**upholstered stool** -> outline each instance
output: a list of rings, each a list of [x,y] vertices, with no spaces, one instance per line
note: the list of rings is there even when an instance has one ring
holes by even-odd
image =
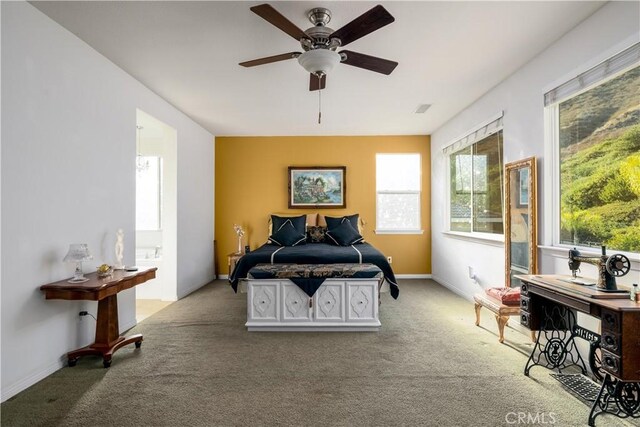
[[[499,334],[499,342],[504,343],[504,329],[508,322],[510,316],[520,316],[520,305],[506,305],[499,300],[485,293],[480,293],[475,295],[474,295],[476,319],[475,325],[479,327],[480,321],[480,311],[483,306],[494,313],[497,322]],[[535,331],[531,331],[531,338],[534,343],[535,341]]]

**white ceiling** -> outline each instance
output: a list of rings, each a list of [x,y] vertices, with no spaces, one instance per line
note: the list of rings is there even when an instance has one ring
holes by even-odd
[[[32,2],[31,3],[76,35],[215,135],[342,135],[429,134],[523,65],[599,8],[604,2],[567,1],[531,2],[380,2],[395,18],[395,22],[350,44],[347,49],[400,62],[394,72],[388,76],[341,64],[328,76],[327,89],[322,92],[322,125],[317,124],[318,92],[308,92],[309,76],[295,59],[249,68],[239,67],[238,62],[299,50],[300,46],[295,40],[250,11],[250,7],[263,2]],[[334,15],[328,27],[338,29],[378,3],[353,1],[329,2],[269,2],[281,13],[303,30],[311,27],[305,12],[314,7],[328,7]],[[416,107],[424,102],[433,105],[425,114],[414,114]]]

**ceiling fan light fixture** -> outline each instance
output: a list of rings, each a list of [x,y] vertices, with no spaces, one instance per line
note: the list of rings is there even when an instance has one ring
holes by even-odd
[[[314,50],[310,50],[303,53],[298,57],[299,64],[308,72],[315,75],[326,75],[333,69],[336,64],[340,63],[341,59],[340,54],[334,51],[326,49],[316,49]]]

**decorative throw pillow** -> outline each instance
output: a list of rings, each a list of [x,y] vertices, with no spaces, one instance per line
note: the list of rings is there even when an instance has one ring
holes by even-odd
[[[326,241],[325,236],[327,229],[326,227],[316,226],[308,227],[308,237],[307,241],[310,243],[323,243]]]
[[[272,227],[272,234],[278,231],[283,225],[286,221],[290,221],[293,226],[299,233],[304,234],[306,233],[306,215],[302,215],[294,217],[283,217],[275,215],[271,215]]]
[[[293,225],[292,221],[288,220],[280,226],[274,234],[269,237],[269,243],[281,246],[294,246],[306,243],[306,238],[305,234],[299,232]]]
[[[362,242],[363,238],[352,225],[350,221],[346,220],[339,225],[335,227],[330,229],[325,233],[327,240],[337,245],[342,246],[347,246]]]
[[[496,287],[486,289],[486,294],[496,299],[505,305],[514,306],[520,306],[520,288],[514,288]]]
[[[328,230],[331,230],[336,227],[340,225],[345,219],[349,221],[354,229],[357,231],[359,230],[358,226],[359,218],[359,214],[348,215],[350,216],[337,217],[333,217],[325,216],[325,222],[326,220]]]

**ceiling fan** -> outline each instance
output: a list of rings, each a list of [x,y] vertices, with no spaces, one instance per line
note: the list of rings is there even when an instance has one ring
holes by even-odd
[[[289,59],[297,58],[301,66],[310,73],[309,91],[324,89],[326,85],[326,76],[336,64],[341,63],[389,75],[399,63],[396,62],[347,50],[336,52],[336,50],[362,37],[391,23],[395,20],[383,6],[377,5],[338,30],[334,30],[326,26],[331,18],[331,11],[325,8],[315,8],[310,10],[307,15],[313,26],[307,30],[303,31],[281,14],[269,4],[263,4],[249,8],[250,10],[281,30],[288,34],[299,42],[304,52],[291,52],[239,63],[246,68]]]

